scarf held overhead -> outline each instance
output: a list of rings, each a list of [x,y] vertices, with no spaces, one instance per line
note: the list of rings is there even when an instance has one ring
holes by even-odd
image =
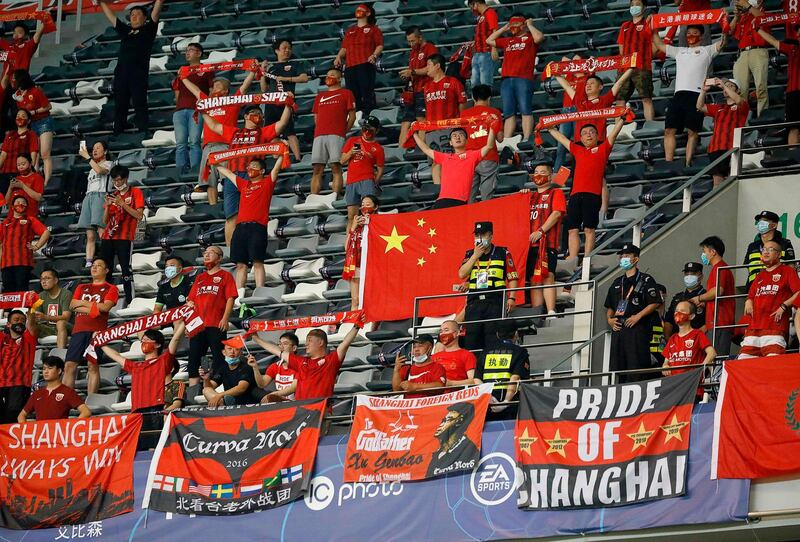
[[[619,70],[639,67],[639,60],[636,53],[628,55],[624,55],[601,57],[591,57],[587,59],[581,59],[548,63],[542,73],[542,79],[546,79],[552,76],[562,76],[566,74],[577,73],[595,73],[604,71]]]
[[[50,13],[45,11],[17,11],[13,12],[0,13],[0,22],[6,22],[28,20],[35,20],[43,22],[43,29],[44,33],[50,33],[56,31],[56,26]]]
[[[232,159],[244,157],[272,155],[282,156],[282,161],[281,168],[285,169],[290,166],[290,162],[288,146],[281,142],[274,143],[262,144],[234,149],[210,153],[208,161],[210,165],[215,165]]]
[[[222,108],[234,106],[243,106],[267,104],[270,105],[288,105],[291,107],[296,108],[292,95],[284,91],[279,91],[275,92],[268,92],[257,94],[247,94],[216,96],[198,100],[195,107],[199,111],[207,111],[211,109]]]
[[[248,330],[245,335],[250,335],[257,332],[280,331],[340,324],[343,323],[351,323],[355,324],[359,327],[363,326],[364,318],[363,310],[355,310],[328,314],[320,316],[310,316],[268,321],[264,320],[250,320]]]
[[[565,113],[541,117],[535,128],[535,141],[538,146],[542,144],[540,131],[565,123],[598,119],[608,119],[612,118],[623,117],[626,123],[633,121],[635,115],[629,108],[622,106],[605,108],[579,112]]]
[[[677,13],[652,14],[651,24],[654,29],[687,25],[708,25],[720,23],[724,33],[728,32],[729,27],[727,15],[724,9],[711,9],[705,10]]]
[[[406,139],[403,143],[403,148],[412,148],[416,145],[412,136],[418,131],[432,131],[444,129],[462,128],[477,127],[482,124],[482,119],[478,117],[471,117],[469,118],[457,118],[434,121],[414,121],[411,125]]]
[[[212,63],[201,64],[193,66],[182,66],[179,70],[178,74],[181,79],[185,78],[193,74],[201,74],[211,72],[239,70],[256,72],[260,70],[260,62],[256,59],[247,59],[243,60]]]

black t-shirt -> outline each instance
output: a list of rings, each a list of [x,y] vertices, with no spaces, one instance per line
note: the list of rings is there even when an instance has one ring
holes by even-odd
[[[218,385],[222,385],[225,391],[236,387],[243,380],[249,383],[248,390],[243,394],[235,397],[236,404],[241,405],[252,404],[256,402],[252,394],[256,387],[254,376],[252,368],[244,362],[240,362],[235,368],[231,368],[227,363],[223,364],[216,373],[213,374],[211,379]]]
[[[118,58],[117,70],[126,70],[135,69],[149,71],[149,62],[151,54],[151,50],[155,39],[157,30],[157,24],[148,19],[144,25],[136,29],[118,19],[115,26],[115,30],[119,35],[121,40]]]
[[[271,74],[276,76],[291,77],[295,77],[305,72],[301,67],[301,62],[296,60],[290,60],[285,62],[278,62],[270,64],[267,71]],[[285,81],[281,81],[284,91],[289,92],[295,92],[296,83]],[[273,91],[277,90],[277,81],[267,78],[267,82],[269,90]]]
[[[663,302],[662,297],[653,278],[649,274],[638,271],[633,277],[628,277],[624,274],[615,279],[608,291],[604,306],[615,312],[619,307],[625,309],[619,317],[625,319],[641,311],[650,304],[659,304]],[[643,325],[652,328],[652,322],[648,317],[636,323],[637,327]],[[627,300],[624,307],[620,307],[620,301]]]
[[[491,383],[506,382],[510,380],[511,376],[516,375],[522,380],[530,379],[530,366],[528,350],[505,339],[492,348],[485,350],[477,363],[475,377],[484,382]],[[496,384],[492,392],[493,396],[499,401],[504,401],[507,386],[502,384]]]
[[[183,305],[186,301],[192,285],[192,280],[185,276],[183,276],[181,281],[177,286],[173,287],[169,280],[160,285],[156,297],[156,303],[161,304],[164,310],[174,308]]]
[[[674,321],[674,313],[678,303],[706,293],[706,289],[701,286],[693,290],[685,290],[676,294],[673,297],[664,315],[664,322],[670,324],[674,327],[676,325]],[[705,325],[705,308],[702,303],[697,309],[695,316],[691,322],[691,328],[698,329]]]

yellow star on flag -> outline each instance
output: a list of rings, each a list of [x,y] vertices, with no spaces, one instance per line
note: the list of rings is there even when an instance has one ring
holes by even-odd
[[[421,218],[417,220],[417,223],[418,227],[424,227],[424,226],[426,223],[424,219],[422,218]]]
[[[426,262],[427,261],[423,258],[418,258],[417,261],[417,265],[421,267],[422,265],[423,267]]]
[[[627,434],[627,436],[633,439],[633,444],[632,451],[633,451],[640,447],[646,447],[649,439],[656,430],[646,430],[643,422],[641,422],[636,432]]]
[[[402,243],[410,236],[408,235],[399,235],[397,231],[396,227],[393,227],[391,235],[387,236],[382,235],[380,236],[387,244],[385,249],[385,253],[388,253],[391,249],[396,249],[402,253],[404,253],[404,251]]]
[[[435,236],[437,233],[436,234],[436,229],[432,228],[430,230],[429,228],[428,235],[431,237]]]
[[[433,245],[431,245],[428,249],[430,254],[435,254],[437,250],[437,247]]]
[[[521,436],[519,437],[518,442],[520,451],[525,453],[531,456],[531,447],[538,439],[538,437],[530,437],[527,428],[525,428]]]
[[[560,435],[560,430],[557,429],[553,438],[554,439],[545,439],[545,442],[549,445],[549,449],[546,451],[546,455],[553,453],[557,453],[566,459],[565,446],[573,439],[567,438],[562,438]]]
[[[674,438],[682,442],[682,437],[681,432],[682,428],[689,424],[685,421],[679,422],[676,414],[673,414],[672,420],[669,424],[660,426],[660,428],[666,432],[664,443],[665,443]]]

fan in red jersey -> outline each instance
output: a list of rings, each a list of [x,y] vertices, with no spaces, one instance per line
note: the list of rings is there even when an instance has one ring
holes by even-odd
[[[37,339],[35,326],[26,317],[23,311],[15,309],[9,313],[6,329],[0,335],[0,365],[3,369],[0,373],[0,423],[15,423],[19,414],[23,409],[30,395],[32,375]]]
[[[18,195],[24,197],[28,203],[28,207],[27,211],[29,216],[37,217],[39,213],[39,203],[42,198],[45,182],[42,176],[33,170],[31,156],[23,153],[17,157],[17,167],[18,175],[9,182],[9,187],[5,195],[5,201],[10,201]]]
[[[12,38],[10,41],[3,39],[0,40],[0,50],[4,50],[8,52],[8,57],[4,68],[7,73],[10,73],[17,69],[29,70],[32,57],[36,51],[41,40],[44,30],[44,26],[41,21],[37,23],[37,29],[31,38],[29,30],[23,21],[19,21],[14,26],[12,32]]]
[[[31,115],[27,110],[21,109],[17,111],[15,119],[16,129],[6,132],[0,150],[0,194],[5,194],[11,180],[17,173],[17,157],[21,154],[31,155],[33,163],[36,163],[39,150],[39,139],[35,132],[29,128]]]
[[[24,196],[18,195],[11,202],[12,213],[0,224],[0,248],[2,252],[0,259],[0,271],[2,275],[2,282],[3,292],[20,292],[29,290],[29,282],[32,269],[34,264],[33,251],[41,249],[46,243],[50,236],[49,230],[36,218],[28,215],[28,201]],[[39,241],[33,241],[39,235]]]
[[[39,136],[40,151],[43,165],[45,184],[49,181],[52,171],[52,160],[51,155],[54,132],[53,122],[50,116],[51,104],[41,87],[36,85],[27,70],[18,69],[13,72],[11,80],[12,87],[15,91],[12,96],[17,105],[17,109],[23,109],[31,113],[30,128]]]
[[[474,37],[474,51],[472,57],[471,85],[476,86],[480,84],[492,85],[494,74],[495,62],[498,58],[496,49],[486,39],[498,28],[499,24],[497,12],[492,8],[488,6],[486,0],[468,0],[468,6],[476,18]]]
[[[797,36],[800,32],[800,25],[796,25],[794,32],[794,40],[786,39],[779,41],[762,28],[758,30],[759,36],[770,45],[786,56],[788,60],[788,65],[786,71],[788,78],[785,97],[785,121],[795,123],[794,125],[788,127],[788,145],[795,145],[800,143],[800,129],[796,123],[800,123],[800,45],[797,40]],[[795,12],[798,4],[795,0]]]
[[[475,384],[476,357],[472,352],[460,347],[458,339],[461,333],[461,325],[454,320],[447,320],[441,324],[438,336],[438,342],[431,357],[432,360],[442,366],[445,370],[446,382],[447,386],[471,385]]]
[[[342,166],[340,161],[346,133],[352,128],[355,122],[355,98],[352,91],[341,87],[342,72],[336,68],[328,70],[325,79],[326,90],[321,90],[317,95],[312,108],[315,124],[312,147],[312,154],[311,158],[312,166],[311,193],[316,194],[321,190],[322,178],[326,164],[330,165],[333,178],[331,188],[334,192],[341,193],[343,183]]]
[[[406,39],[410,48],[408,67],[400,70],[399,74],[402,79],[406,81],[406,91],[403,95],[403,108],[401,118],[401,125],[399,141],[401,145],[405,142],[410,124],[416,120],[425,120],[425,102],[423,89],[429,80],[427,65],[427,61],[430,56],[438,53],[437,47],[432,43],[426,40],[423,36],[419,26],[411,26],[406,29]]]
[[[379,119],[371,115],[361,121],[362,134],[347,139],[342,149],[341,164],[348,166],[347,179],[345,190],[345,200],[347,204],[348,229],[353,229],[353,221],[359,209],[362,198],[379,194],[379,184],[384,171],[385,155],[382,145],[375,138],[381,127]]]
[[[653,93],[652,52],[653,52],[652,29],[650,22],[650,17],[645,15],[645,0],[631,0],[629,9],[632,19],[623,23],[620,28],[617,40],[620,55],[636,54],[639,66],[621,88],[617,100],[617,105],[624,106],[631,97],[635,89],[642,102],[645,120],[653,120],[655,116],[652,99]]]
[[[676,305],[673,318],[678,330],[670,336],[662,352],[664,359],[663,367],[667,369],[684,365],[712,364],[716,356],[716,352],[705,334],[701,331],[692,327],[691,323],[697,312],[697,307],[689,301],[681,301]],[[684,372],[690,369],[667,370],[663,373],[667,376]],[[697,391],[696,397],[698,401],[703,398],[704,390],[701,384]]]
[[[740,82],[740,91],[742,95],[749,96],[751,76],[755,86],[757,101],[757,117],[769,106],[768,83],[769,59],[768,44],[758,32],[759,28],[755,23],[759,17],[765,14],[764,0],[735,0],[735,16],[730,24],[730,34],[737,40],[739,52],[737,59],[733,66],[733,77]]]
[[[502,128],[502,112],[490,106],[492,91],[491,87],[487,85],[477,85],[472,88],[473,106],[462,111],[460,117],[464,119],[479,119],[476,125],[471,126],[468,132],[466,150],[479,150],[487,144],[490,128],[494,131],[496,141],[501,142],[504,138]],[[485,201],[494,197],[499,169],[499,155],[495,146],[491,147],[487,155],[477,164],[473,178],[469,202]]]
[[[747,100],[740,95],[739,82],[733,79],[723,80],[715,78],[715,86],[722,88],[725,102],[721,104],[705,104],[705,95],[711,86],[705,85],[698,96],[697,103],[697,110],[714,119],[714,125],[712,137],[708,147],[709,162],[714,162],[733,147],[734,130],[740,128],[746,124],[750,109]],[[730,173],[730,160],[724,160],[711,170],[714,186],[719,185]]]
[[[399,350],[396,355],[392,379],[392,389],[396,391],[415,392],[445,386],[447,379],[445,369],[430,356],[434,343],[433,337],[429,334],[420,334],[412,341],[411,356],[411,363]],[[428,394],[406,393],[405,398],[421,397]]]
[[[366,117],[375,107],[375,96],[376,64],[384,48],[384,39],[380,28],[376,25],[375,12],[371,6],[364,4],[359,4],[356,8],[355,13],[356,23],[345,30],[341,47],[334,59],[333,64],[335,68],[344,68],[344,73],[348,88],[354,95],[356,108]]]
[[[435,121],[456,118],[465,107],[466,99],[464,88],[459,80],[444,73],[445,59],[440,53],[429,56],[427,63],[427,72],[429,80],[423,87],[426,121]],[[425,142],[433,149],[439,151],[444,150],[449,145],[450,131],[445,129],[425,132]],[[437,184],[441,183],[441,167],[437,164],[433,164],[432,169],[433,182]]]

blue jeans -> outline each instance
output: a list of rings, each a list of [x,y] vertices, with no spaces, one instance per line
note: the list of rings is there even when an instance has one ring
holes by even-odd
[[[492,86],[492,82],[495,68],[495,64],[491,57],[490,51],[485,53],[475,53],[472,58],[472,64],[471,85],[474,86],[481,84]]]
[[[521,115],[532,115],[533,80],[516,77],[506,77],[502,79],[501,88],[502,106],[503,118],[509,118],[514,116],[518,113]]]
[[[563,164],[567,151],[565,147],[560,144],[557,144],[556,156],[553,171],[557,172]],[[574,123],[564,123],[559,125],[559,132],[567,138],[571,140],[574,135],[574,130],[575,126]],[[561,109],[561,113],[570,113],[576,111],[576,107],[572,106],[570,107],[565,107]]]
[[[194,117],[195,110],[190,109],[184,109],[173,112],[173,123],[175,131],[176,147],[176,153],[175,158],[176,166],[179,171],[187,167],[196,168],[200,165],[202,152],[201,147],[201,137],[203,124],[201,116],[196,123]]]

